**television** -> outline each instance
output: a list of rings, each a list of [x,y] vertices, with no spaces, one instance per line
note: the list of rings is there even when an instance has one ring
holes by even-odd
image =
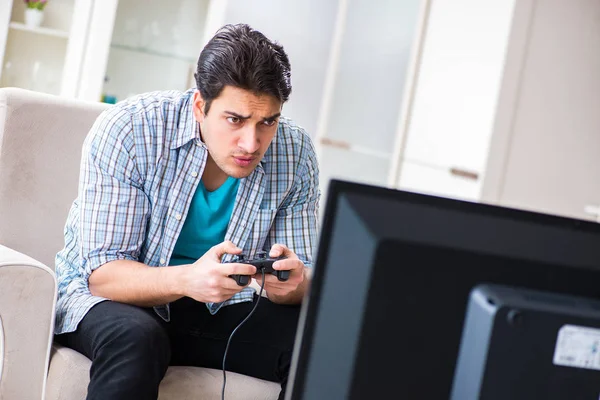
[[[329,187],[310,290],[302,306],[286,399],[451,399],[469,300],[477,288],[496,287],[532,291],[550,296],[572,296],[593,301],[600,299],[600,224],[585,221],[341,181],[332,179]],[[570,398],[585,399],[581,390],[594,391],[596,400],[600,393],[600,371],[554,364],[545,355],[539,362],[551,364],[541,372],[537,370],[525,371],[533,382],[544,382],[553,375],[566,374],[565,387],[572,389]],[[582,379],[589,383],[586,388],[567,386]],[[600,329],[600,321],[592,322],[592,328]],[[556,339],[559,332],[550,332]],[[529,382],[526,375],[520,381]]]

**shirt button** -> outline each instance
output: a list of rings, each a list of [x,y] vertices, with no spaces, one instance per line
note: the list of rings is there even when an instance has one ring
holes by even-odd
[[[163,264],[163,266],[166,262],[167,261],[163,258],[160,259],[160,264]]]
[[[201,146],[201,142],[200,141],[196,141],[196,146]]]
[[[179,221],[182,219],[182,215],[181,214],[177,214],[175,217],[176,220]]]
[[[198,172],[194,171],[191,173],[192,177],[194,177],[194,178],[198,176]]]

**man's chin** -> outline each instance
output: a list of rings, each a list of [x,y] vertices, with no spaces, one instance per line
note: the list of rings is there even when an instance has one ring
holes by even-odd
[[[240,167],[236,166],[236,167],[229,168],[226,172],[228,176],[230,176],[236,179],[242,179],[247,177],[251,175],[254,170],[255,170],[256,166],[250,167]]]

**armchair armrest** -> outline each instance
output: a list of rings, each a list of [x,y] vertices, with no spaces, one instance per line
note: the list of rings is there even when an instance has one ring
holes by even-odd
[[[57,285],[55,275],[51,269],[39,262],[7,247],[0,245],[0,398],[11,399],[43,399],[44,396],[50,351],[53,335]]]

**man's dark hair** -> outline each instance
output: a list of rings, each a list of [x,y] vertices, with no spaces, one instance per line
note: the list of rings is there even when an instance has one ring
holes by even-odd
[[[260,95],[264,94],[271,95],[283,102],[287,101],[291,92],[291,76],[289,59],[282,46],[268,39],[260,32],[245,24],[226,25],[220,29],[207,44],[200,54],[195,75],[197,88],[205,101],[205,114],[209,109],[212,101],[219,96],[224,87],[228,85],[247,90]]]

